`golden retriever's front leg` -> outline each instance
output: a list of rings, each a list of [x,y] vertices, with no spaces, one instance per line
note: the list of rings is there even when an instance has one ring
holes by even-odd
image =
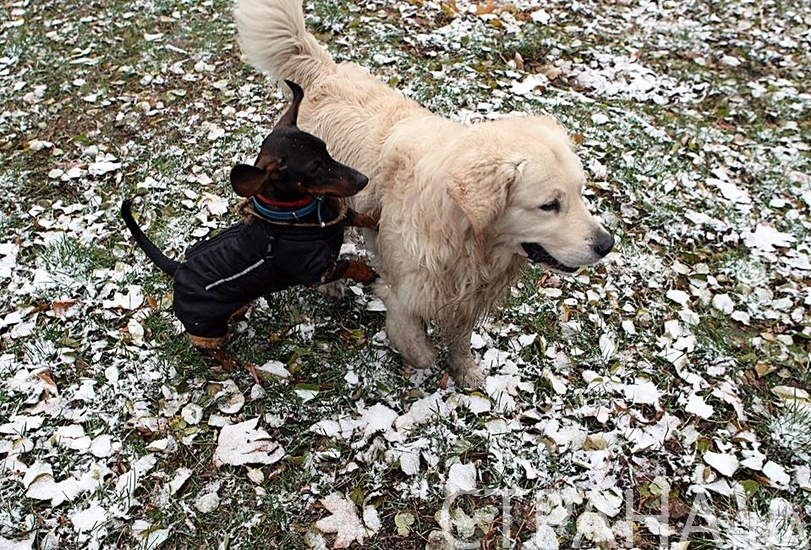
[[[471,332],[467,332],[463,335],[457,335],[448,340],[449,362],[449,373],[457,387],[464,388],[476,388],[481,387],[484,382],[485,378],[484,374],[473,356],[470,345],[471,337]]]
[[[388,337],[391,344],[401,355],[405,363],[414,368],[423,369],[429,368],[435,363],[437,355],[436,349],[428,343],[424,324],[419,316],[407,310],[393,292],[392,292],[384,297],[387,311],[386,316],[386,328]]]

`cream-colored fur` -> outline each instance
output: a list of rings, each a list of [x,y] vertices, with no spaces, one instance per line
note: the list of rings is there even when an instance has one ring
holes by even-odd
[[[441,340],[448,346],[451,376],[459,386],[477,386],[484,378],[470,350],[470,335],[477,322],[499,299],[527,259],[522,243],[538,243],[559,262],[570,268],[595,263],[605,255],[614,241],[591,215],[580,197],[585,175],[564,131],[553,119],[535,116],[505,119],[467,126],[437,116],[396,92],[353,63],[337,64],[305,29],[301,0],[237,0],[235,14],[240,43],[247,61],[277,79],[292,79],[306,90],[298,125],[325,140],[334,158],[367,174],[371,183],[352,200],[360,212],[382,208],[379,233],[367,232],[366,241],[382,281],[375,288],[387,306],[387,332],[391,343],[411,366],[423,368],[433,365],[437,350],[428,342],[425,329],[428,322],[434,322]]]

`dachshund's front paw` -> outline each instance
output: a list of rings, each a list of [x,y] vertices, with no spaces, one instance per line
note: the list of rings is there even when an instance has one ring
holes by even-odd
[[[347,220],[348,225],[361,228],[379,230],[379,225],[381,210],[378,209],[368,214],[364,214],[352,211],[348,217]]]
[[[379,276],[376,271],[367,265],[359,263],[355,274],[352,278],[356,281],[361,283],[368,284],[373,282],[379,278]]]

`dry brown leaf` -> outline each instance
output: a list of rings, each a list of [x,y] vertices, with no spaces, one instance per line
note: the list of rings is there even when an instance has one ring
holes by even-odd
[[[476,13],[478,15],[492,14],[495,10],[495,0],[488,0],[484,6],[477,4]]]
[[[74,300],[55,300],[52,304],[52,309],[55,315],[59,317],[66,315],[70,309],[72,307],[78,303],[78,300],[72,299]]]

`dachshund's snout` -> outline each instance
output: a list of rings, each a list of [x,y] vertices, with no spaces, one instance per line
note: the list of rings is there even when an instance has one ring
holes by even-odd
[[[359,191],[366,187],[369,181],[368,177],[363,174],[358,173],[355,178],[354,184],[358,191]]]

